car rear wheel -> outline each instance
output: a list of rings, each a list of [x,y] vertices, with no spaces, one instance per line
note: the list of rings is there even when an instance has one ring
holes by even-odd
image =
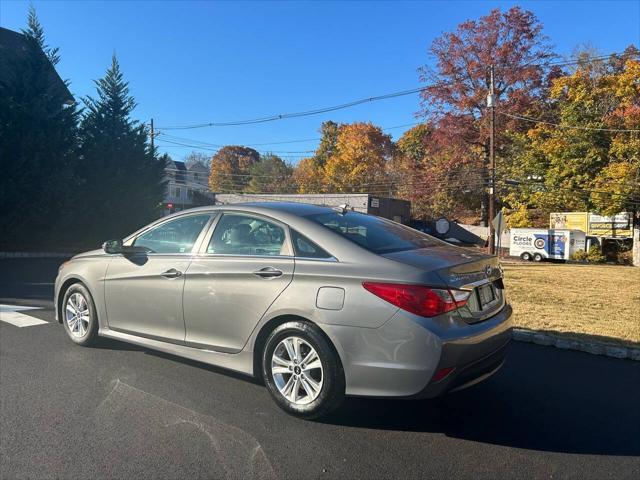
[[[533,256],[533,261],[536,262],[541,262],[543,259],[542,255],[538,253],[535,253]]]
[[[530,253],[528,252],[523,252],[520,256],[521,259],[525,261],[531,261],[532,257]]]
[[[92,297],[86,287],[79,282],[70,286],[67,290],[63,299],[61,315],[64,328],[70,338],[73,342],[83,346],[89,346],[95,342],[97,338],[98,324],[96,311]]]
[[[345,387],[344,375],[340,361],[333,349],[317,327],[305,321],[293,321],[280,325],[271,333],[266,342],[262,358],[262,374],[268,389],[277,404],[288,413],[306,419],[317,418],[328,414],[340,405],[344,399]]]

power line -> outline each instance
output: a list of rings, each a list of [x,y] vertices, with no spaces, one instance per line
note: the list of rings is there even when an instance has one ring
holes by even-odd
[[[580,59],[562,61],[550,62],[547,64],[550,66],[565,66],[576,65],[586,63],[590,63],[607,60],[613,57],[626,57],[637,56],[640,54],[633,52],[615,52],[609,54],[596,56],[592,57],[588,57]]]
[[[551,67],[556,66],[560,67],[565,66],[569,66],[604,61],[612,58],[613,57],[622,57],[620,58],[638,56],[639,54],[635,52],[613,52],[613,53],[602,55],[571,60],[560,60],[547,62],[543,66]],[[519,68],[524,68],[535,65],[542,66],[538,61],[533,60],[520,66]]]
[[[571,129],[594,131],[619,132],[640,132],[640,129],[615,129],[595,127],[580,126],[570,125],[563,125],[529,117],[501,112],[499,111],[498,113],[505,116],[513,118],[534,123],[538,123],[556,127],[560,128]]]
[[[190,146],[196,148],[200,148],[210,150],[214,148],[218,150],[229,145],[215,144],[198,140],[181,137],[176,136],[163,133],[159,133],[163,138],[159,139],[164,141],[183,142],[189,142],[187,143],[180,143],[181,145]],[[288,151],[268,150],[267,153],[301,153],[305,154],[314,152],[314,150],[294,151]],[[242,144],[242,146],[249,146],[248,144]],[[214,147],[212,148],[204,148],[206,147]]]
[[[469,172],[457,172],[457,174],[446,173],[425,179],[405,181],[387,180],[381,180],[376,182],[354,183],[345,185],[342,187],[354,191],[357,189],[361,194],[363,189],[368,189],[368,191],[382,191],[387,192],[390,190],[406,187],[413,189],[422,189],[425,187],[435,190],[441,189],[470,187],[475,185],[486,184],[487,178],[483,175],[469,176]],[[225,174],[219,174],[223,177],[221,181],[225,188],[243,188],[247,186],[253,178],[258,178],[276,181],[281,181],[290,178],[289,176],[271,175]]]
[[[395,189],[403,187],[407,187],[419,190],[427,188],[434,191],[455,188],[461,188],[478,186],[482,186],[487,184],[488,177],[484,175],[469,178],[469,172],[456,172],[456,174],[442,174],[431,178],[414,181],[401,181],[387,180],[375,182],[347,184],[344,187],[351,190],[358,189],[369,188],[368,192],[375,191],[388,192],[390,188]],[[546,186],[544,184],[523,182],[519,185],[513,185],[507,184],[503,179],[498,182],[508,188],[520,187],[526,185],[543,187],[547,192],[560,191],[561,190],[591,194],[591,193],[616,196],[627,196],[628,194],[595,189],[583,188],[578,187]],[[245,180],[250,180],[249,175],[242,175],[243,178],[233,178],[234,174],[226,174],[232,178],[226,181],[227,185],[233,187],[242,187],[247,186]],[[282,176],[262,175],[263,178],[270,178],[274,180],[281,180],[286,178]],[[348,192],[318,192],[318,194],[343,193],[350,193]],[[359,191],[354,193],[367,193]],[[446,185],[442,182],[446,180]],[[450,176],[453,178],[444,178]]]
[[[250,119],[222,122],[212,122],[188,125],[156,127],[161,130],[179,130],[209,127],[236,126],[263,123],[290,118],[295,118],[326,113],[348,108],[367,103],[419,93],[427,87],[416,88],[360,99],[337,105],[298,112],[279,114]]]
[[[450,192],[478,189],[487,185],[488,177],[483,175],[469,178],[469,172],[462,172],[446,173],[431,178],[415,181],[399,181],[389,180],[376,182],[349,184],[341,187],[341,191],[336,190],[320,191],[311,193],[317,195],[364,194],[384,196],[389,195],[397,195],[403,190],[409,190],[404,194],[415,195],[427,195],[439,192]],[[499,180],[499,184],[506,188],[516,188],[526,186],[541,186],[546,193],[567,191],[583,196],[585,199],[594,194],[612,197],[626,197],[630,194],[576,187],[548,186],[537,183],[531,183],[523,182],[519,185],[506,184],[504,180]],[[244,191],[249,185],[250,175],[238,174],[223,174],[229,177],[219,193],[224,193],[255,196],[260,194]],[[277,192],[260,192],[265,195],[285,195],[296,194],[296,192]],[[285,180],[284,176],[268,175],[261,175],[262,178],[270,178],[274,180]],[[632,204],[640,204],[640,197],[631,195],[628,201]],[[207,186],[187,182],[196,185],[204,190]]]
[[[193,129],[209,127],[236,126],[263,123],[285,119],[301,117],[331,112],[352,107],[366,103],[404,96],[422,92],[422,91],[429,87],[425,86],[360,99],[332,106],[319,108],[298,112],[271,115],[267,116],[241,120],[221,122],[210,122],[186,125],[172,125],[156,128],[167,130],[176,130]],[[574,64],[588,63],[605,60],[615,56],[637,56],[636,53],[615,52],[610,54],[594,57],[569,61],[547,62],[544,66],[566,66]],[[530,66],[536,64],[532,62],[523,66]]]
[[[425,193],[452,190],[457,190],[465,187],[470,188],[477,188],[483,185],[485,182],[478,181],[455,185],[457,184],[441,185],[424,185],[419,187],[418,193]],[[340,192],[339,190],[309,193],[311,195],[352,195],[361,194],[378,195],[382,196],[389,193],[389,189],[383,188],[371,189],[366,191],[356,190],[355,187],[350,189],[342,188]],[[246,192],[242,190],[246,185],[232,185],[226,187],[224,191],[218,191],[215,193],[226,194],[224,193],[243,195],[270,195],[274,196],[283,195],[299,195],[295,192],[288,193],[270,192],[262,192],[256,193]]]
[[[447,183],[441,182],[442,178],[433,178],[415,181],[404,182],[402,181],[385,181],[365,183],[357,183],[347,184],[343,186],[344,188],[355,189],[361,189],[365,188],[374,189],[382,189],[387,191],[391,188],[405,187],[416,188],[421,188],[426,186],[436,189],[444,189],[452,187],[464,187],[475,184],[485,184],[487,178],[483,176],[473,177],[470,180],[468,175],[462,176],[448,179]],[[221,181],[228,186],[241,187],[245,187],[251,178],[231,178]],[[285,177],[277,176],[262,176],[269,179],[276,180],[281,180]]]
[[[560,192],[565,191],[575,193],[586,198],[593,194],[614,197],[630,197],[629,200],[631,204],[640,204],[640,197],[629,193],[624,193],[612,192],[601,190],[592,189],[576,187],[569,187],[555,186],[549,187],[541,184],[537,184],[542,188],[545,193],[552,193],[560,191]],[[518,187],[518,185],[512,185],[503,183],[503,186],[508,188],[513,187]]]
[[[161,139],[162,142],[167,142],[172,145],[159,145],[165,147],[177,147],[197,149],[205,150],[210,152],[214,154],[222,150],[208,147],[205,147],[177,142],[171,140]],[[277,156],[283,159],[299,159],[304,157],[304,155],[288,155],[278,154]],[[271,151],[265,152],[257,152],[263,155],[270,154],[274,154],[277,152]],[[312,153],[315,151],[308,151],[307,153]],[[287,153],[295,153],[293,152],[284,152]]]
[[[348,184],[348,186],[358,187],[395,186],[408,186],[433,183],[438,181],[445,182],[461,182],[462,184],[466,181],[471,182],[478,179],[489,179],[485,167],[476,167],[472,168],[466,168],[459,170],[434,173],[428,173],[418,178],[411,178],[407,180],[387,178],[371,182],[364,182]],[[254,175],[250,173],[231,173],[217,172],[216,176],[239,184],[243,181],[247,181],[253,178],[257,178],[277,180],[283,180],[289,178],[289,175],[268,174],[262,174]],[[520,185],[544,187],[549,188],[542,182],[526,179],[524,180],[517,180],[516,186]],[[609,185],[620,187],[635,187],[640,185],[638,182],[620,181],[616,182],[612,181]],[[176,172],[185,174],[194,173],[193,171],[167,167],[166,166],[165,171],[170,172]],[[500,182],[507,185],[514,186],[508,182],[508,172],[501,172]],[[606,191],[586,189],[579,187],[570,187],[576,190],[588,190],[596,192],[606,192]],[[556,187],[559,188],[571,188],[569,187]]]
[[[229,145],[211,143],[209,142],[172,135],[161,132],[157,133],[174,141],[194,143],[199,145],[193,145],[193,148],[199,148],[201,145],[211,147],[221,148]],[[321,141],[320,136],[315,138],[283,141],[275,142],[253,143],[243,143],[242,146],[250,147],[285,144],[309,142],[316,141]],[[386,131],[418,125],[425,122],[413,122],[405,124],[381,128],[382,131]],[[286,151],[281,151],[281,153],[313,153],[313,151],[294,152]],[[273,151],[269,150],[268,153],[276,153],[279,151]]]

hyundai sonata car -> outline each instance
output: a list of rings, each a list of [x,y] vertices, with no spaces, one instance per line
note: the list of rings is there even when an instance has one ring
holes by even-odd
[[[56,316],[73,342],[87,347],[100,336],[120,340],[261,378],[277,404],[287,412],[307,419],[323,416],[338,406],[345,396],[401,398],[429,398],[472,385],[492,375],[502,366],[511,336],[511,307],[506,303],[501,269],[496,258],[450,245],[401,224],[341,207],[333,208],[297,203],[249,203],[195,208],[164,217],[121,240],[106,241],[102,249],[79,254],[61,266],[55,284]]]

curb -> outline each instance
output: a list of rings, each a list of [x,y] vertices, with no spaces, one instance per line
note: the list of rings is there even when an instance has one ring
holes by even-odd
[[[0,258],[69,258],[75,255],[75,253],[47,252],[0,252]]]
[[[530,330],[516,328],[513,331],[513,339],[517,341],[533,343],[544,346],[551,346],[562,349],[581,351],[587,353],[621,359],[627,359],[635,361],[640,361],[640,348],[615,345],[605,343],[584,341]]]

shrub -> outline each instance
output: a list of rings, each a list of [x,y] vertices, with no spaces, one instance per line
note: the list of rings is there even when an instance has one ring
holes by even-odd
[[[619,252],[617,258],[617,263],[621,264],[622,265],[633,265],[633,254],[632,250],[627,250],[625,251]]]
[[[584,250],[578,250],[572,254],[570,258],[571,260],[579,262],[586,262],[587,260],[588,255],[586,251]]]
[[[597,245],[592,245],[589,250],[587,254],[587,261],[591,263],[602,263],[606,260],[599,246]]]

